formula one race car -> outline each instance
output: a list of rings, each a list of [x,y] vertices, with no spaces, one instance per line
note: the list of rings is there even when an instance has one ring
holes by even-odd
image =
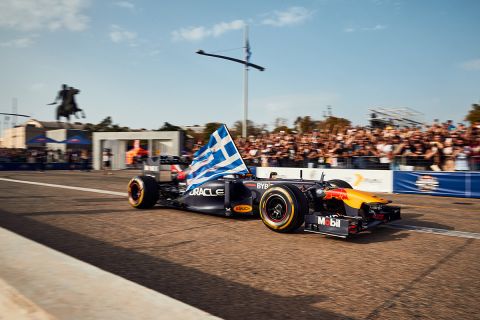
[[[354,190],[351,185],[342,180],[324,180],[324,174],[320,180],[291,179],[277,179],[274,173],[267,179],[257,178],[251,175],[226,177],[204,183],[199,187],[186,192],[185,174],[177,166],[187,164],[179,158],[163,156],[149,160],[144,164],[143,175],[132,178],[128,185],[129,202],[133,207],[141,209],[150,208],[157,204],[168,207],[204,213],[228,216],[259,215],[265,225],[272,230],[278,232],[292,232],[304,224],[304,231],[331,235],[345,238],[351,235],[400,218],[400,207],[388,205],[389,201],[366,192]]]

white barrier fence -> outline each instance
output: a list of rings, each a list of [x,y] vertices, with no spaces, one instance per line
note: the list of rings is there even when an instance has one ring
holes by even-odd
[[[261,178],[268,178],[271,172],[276,172],[280,178],[287,178],[289,179],[300,178],[300,170],[302,170],[302,175],[303,179],[314,180],[319,180],[323,171],[326,180],[339,179],[344,180],[351,184],[356,189],[373,192],[382,192],[393,193],[393,171],[387,170],[367,170],[345,169],[327,169],[305,168],[268,167],[256,167],[256,175]]]

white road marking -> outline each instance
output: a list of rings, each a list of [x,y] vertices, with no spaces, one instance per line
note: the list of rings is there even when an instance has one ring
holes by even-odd
[[[450,236],[463,238],[467,238],[480,239],[480,233],[467,232],[434,228],[409,225],[392,224],[383,225],[388,228],[420,232],[434,234],[439,235]],[[126,193],[90,188],[87,188],[54,184],[20,180],[4,178],[0,178],[0,181],[14,182],[27,184],[43,186],[61,188],[89,192],[106,194],[118,196],[122,197],[126,197],[129,195]]]
[[[41,186],[52,187],[81,191],[99,193],[113,195],[117,196],[126,197],[128,196],[128,194],[124,192],[118,192],[106,190],[79,187],[63,185],[46,183],[28,181],[12,179],[4,178],[0,178],[0,181],[14,182]]]
[[[480,239],[480,233],[468,232],[451,230],[434,228],[417,226],[410,225],[392,224],[388,224],[383,226],[394,229],[406,230],[439,235],[458,237],[463,238],[467,238]]]

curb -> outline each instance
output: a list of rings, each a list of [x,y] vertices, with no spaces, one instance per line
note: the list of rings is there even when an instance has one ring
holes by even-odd
[[[16,290],[0,278],[0,319],[33,320],[54,320],[56,319],[34,303],[22,295]]]
[[[55,319],[80,319],[84,320],[103,319],[129,320],[134,319],[142,320],[157,319],[219,319],[219,318],[179,301],[76,259],[20,236],[0,227],[0,264],[1,276],[5,282],[0,281],[0,319],[18,319],[50,320]]]

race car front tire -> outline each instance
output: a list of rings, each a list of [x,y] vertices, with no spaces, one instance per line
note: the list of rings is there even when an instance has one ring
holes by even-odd
[[[335,187],[340,188],[344,188],[353,189],[353,187],[347,182],[343,180],[337,179],[332,179],[334,180],[329,180],[328,182]]]
[[[304,223],[304,216],[308,211],[308,202],[305,196],[295,185],[289,184],[278,184],[271,187],[265,192],[260,200],[259,207],[260,216],[264,224],[270,229],[276,232],[286,233],[291,232],[299,228]]]
[[[147,176],[137,176],[132,178],[128,184],[128,199],[131,206],[135,208],[142,209],[146,209],[151,208],[157,203],[159,195],[158,192],[158,186],[156,181],[153,177]]]

